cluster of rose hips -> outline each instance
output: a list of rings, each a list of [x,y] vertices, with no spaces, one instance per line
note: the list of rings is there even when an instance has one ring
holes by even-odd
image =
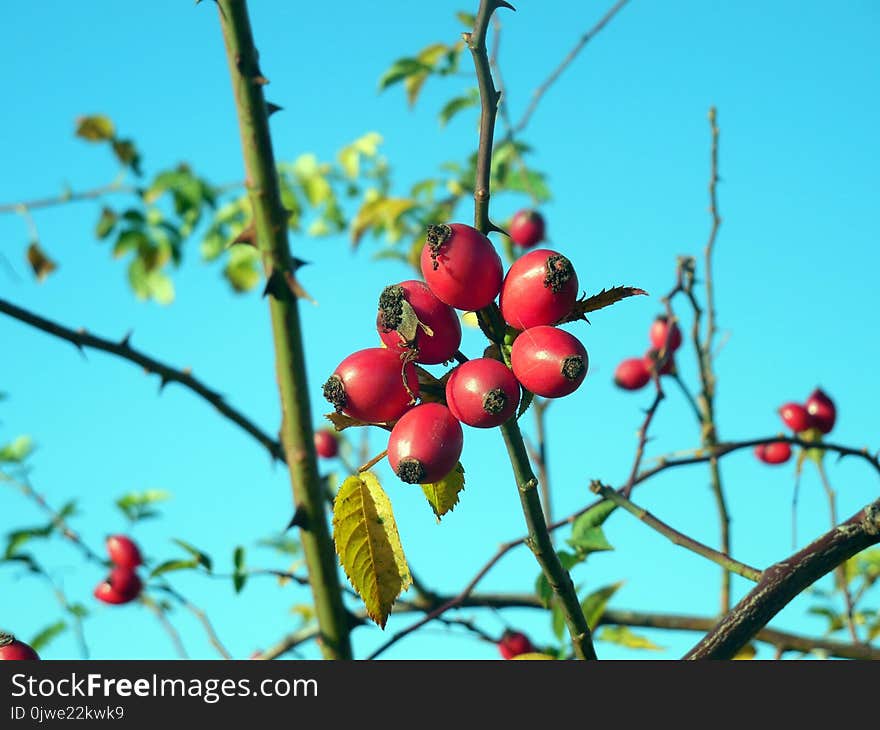
[[[670,375],[675,373],[674,354],[682,344],[682,333],[674,321],[670,327],[666,316],[658,316],[652,324],[649,333],[650,347],[644,356],[639,358],[629,358],[622,361],[615,370],[614,381],[617,386],[626,390],[637,390],[642,388],[650,381],[660,359],[660,353],[667,349],[669,354],[659,374],[664,375]]]
[[[816,388],[803,404],[792,402],[785,403],[777,410],[785,425],[798,436],[810,441],[817,440],[819,436],[827,434],[833,429],[836,419],[836,407],[832,399],[820,388]],[[785,442],[775,442],[756,446],[755,455],[760,461],[772,465],[783,464],[790,459],[792,452],[791,445]]]
[[[549,249],[535,249],[518,258],[504,277],[502,262],[489,239],[472,226],[455,223],[430,226],[421,255],[421,270],[425,281],[409,280],[385,288],[379,298],[376,327],[384,346],[359,350],[344,359],[323,386],[324,397],[340,412],[366,423],[393,424],[388,444],[388,460],[397,477],[408,483],[432,483],[444,478],[456,466],[463,447],[462,423],[479,428],[499,427],[516,413],[522,388],[536,395],[554,399],[576,391],[588,372],[588,354],[578,339],[555,326],[573,310],[578,296],[578,280],[570,260]],[[491,305],[500,294],[500,313],[509,327],[507,339],[513,341],[509,357],[510,365],[488,356],[465,361],[445,376],[445,404],[428,401],[416,406],[421,389],[415,364],[434,365],[460,359],[461,327],[455,309],[476,312]]]
[[[11,634],[0,631],[0,661],[5,660],[36,660],[40,659],[37,653],[32,647],[25,643],[18,640]]]
[[[114,566],[107,577],[95,588],[94,597],[105,603],[115,605],[128,603],[136,599],[140,595],[143,585],[135,569],[143,563],[139,548],[131,539],[123,535],[112,535],[106,539],[106,548],[111,562]]]

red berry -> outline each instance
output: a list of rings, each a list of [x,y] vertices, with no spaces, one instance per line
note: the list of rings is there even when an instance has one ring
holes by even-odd
[[[583,381],[588,371],[588,358],[587,353],[580,341],[565,331],[549,326],[539,326],[527,330],[520,334],[514,342],[511,353],[511,362],[514,375],[527,390],[542,397],[555,398],[571,394]]]
[[[0,632],[0,661],[5,660],[39,660],[40,658],[35,650],[25,643],[17,640],[10,634]]]
[[[766,464],[775,465],[786,463],[790,458],[792,453],[791,446],[785,442],[776,442],[768,444],[761,444],[755,447],[755,454],[758,459]]]
[[[654,370],[659,359],[659,351],[651,347],[646,353],[643,359],[649,371],[653,371]],[[674,357],[670,351],[665,364],[660,371],[659,375],[674,375],[676,372]]]
[[[812,418],[805,407],[797,403],[790,402],[781,406],[778,411],[784,423],[793,431],[797,433],[805,431],[814,425]]]
[[[325,428],[314,433],[314,440],[316,451],[319,457],[327,459],[331,459],[337,455],[339,447],[338,440]]]
[[[139,596],[143,586],[141,581],[136,572],[127,568],[117,567],[112,570],[107,578],[95,588],[94,595],[100,601],[110,604],[123,604],[131,602]]]
[[[408,410],[419,394],[419,385],[414,365],[410,362],[404,364],[399,354],[393,350],[384,348],[369,348],[355,352],[343,360],[323,386],[324,397],[339,411],[365,422],[382,423],[396,420]]]
[[[117,566],[132,570],[141,565],[143,561],[140,551],[135,542],[125,535],[111,535],[106,540],[106,548],[111,562]]]
[[[578,279],[570,261],[563,255],[547,249],[537,249],[522,256],[513,263],[502,285],[500,303],[501,312],[506,322],[516,329],[523,330],[542,325],[553,325],[570,313],[578,297]]]
[[[667,335],[669,329],[669,338],[668,347],[673,353],[682,345],[682,332],[674,322],[670,330],[666,316],[659,316],[654,321],[649,332],[649,336],[653,349],[660,350],[666,345]]]
[[[615,370],[614,381],[617,386],[626,390],[638,390],[645,386],[651,379],[649,368],[645,361],[645,358],[630,358],[622,361]]]
[[[511,371],[501,362],[488,358],[481,358],[468,361],[460,365],[453,370],[446,384],[446,399],[448,407],[454,417],[472,427],[489,428],[499,426],[510,418],[515,412],[519,402],[520,392],[519,384]]]
[[[459,459],[463,446],[463,434],[461,426],[447,407],[436,403],[426,403],[413,408],[401,417],[391,432],[388,447],[388,460],[395,474],[404,482],[421,484],[437,482],[452,471]]]
[[[510,223],[509,230],[510,238],[515,244],[525,248],[530,248],[544,239],[545,233],[545,220],[539,212],[532,210],[525,209],[517,212],[513,217]]]
[[[439,300],[422,281],[410,280],[385,288],[379,299],[379,310],[377,316],[377,329],[381,339],[390,350],[403,352],[413,350],[415,361],[426,364],[437,364],[450,360],[460,346],[462,334],[460,322],[453,308]],[[410,309],[404,308],[404,302],[408,303]],[[418,321],[413,321],[413,313]]]
[[[821,433],[826,434],[832,430],[836,420],[836,408],[834,403],[828,395],[820,389],[816,388],[806,401],[805,406],[807,411],[813,420],[813,424]]]
[[[474,228],[464,224],[454,224],[429,226],[426,242],[421,254],[421,272],[432,293],[443,302],[458,309],[473,311],[481,309],[491,303],[499,293],[503,274],[502,263],[490,240]]]
[[[526,635],[520,632],[507,630],[504,633],[498,644],[499,651],[504,659],[511,659],[522,654],[531,653],[536,651],[530,640]]]

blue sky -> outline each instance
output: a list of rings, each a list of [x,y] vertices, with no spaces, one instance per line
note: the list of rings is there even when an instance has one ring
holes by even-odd
[[[622,283],[644,287],[653,295],[598,313],[579,332],[591,356],[591,373],[579,392],[549,409],[553,513],[563,515],[587,502],[589,479],[625,480],[648,393],[622,394],[610,382],[617,361],[642,353],[659,297],[672,286],[676,255],[701,252],[707,233],[708,107],[719,107],[722,227],[715,262],[719,323],[727,341],[717,363],[720,434],[726,439],[767,435],[781,428],[774,409],[823,385],[839,404],[835,441],[877,449],[877,285],[876,173],[880,152],[876,135],[879,9],[873,2],[632,2],[584,52],[543,100],[526,133],[555,196],[544,208],[553,245],[570,256],[587,291]],[[74,348],[0,317],[0,389],[10,394],[0,409],[0,439],[31,433],[39,444],[31,477],[51,503],[77,498],[82,514],[75,525],[93,544],[126,526],[111,502],[123,492],[156,488],[173,492],[160,520],[138,526],[135,536],[154,559],[176,556],[171,538],[182,537],[211,553],[226,572],[234,545],[249,545],[283,525],[291,507],[286,475],[255,444],[192,395],[174,386],[157,396],[157,382],[123,361]],[[0,202],[104,184],[116,174],[110,155],[72,138],[75,117],[104,112],[140,146],[148,175],[184,159],[210,180],[240,180],[242,161],[216,9],[168,0],[136,4],[54,2],[9,6],[5,72],[0,83],[7,110],[0,121]],[[324,160],[365,131],[379,131],[399,189],[434,173],[442,160],[462,160],[476,145],[473,109],[441,129],[435,115],[447,98],[468,89],[466,77],[428,84],[418,108],[409,111],[399,87],[378,95],[375,82],[393,60],[439,40],[456,40],[458,2],[323,5],[262,1],[251,7],[269,98],[286,108],[271,121],[278,160],[312,151]],[[42,286],[30,280],[23,260],[28,232],[19,216],[0,216],[0,249],[20,277],[0,271],[0,294],[23,307],[112,338],[133,328],[135,344],[162,359],[193,370],[272,432],[278,413],[266,306],[257,294],[234,296],[192,241],[175,279],[179,297],[170,308],[137,301],[128,290],[124,269],[92,235],[101,203],[89,202],[38,213],[40,238],[61,269]],[[467,430],[463,461],[469,477],[461,505],[438,527],[420,494],[382,469],[410,564],[436,590],[456,591],[503,542],[523,533],[523,519],[498,433]],[[344,236],[291,241],[296,254],[314,263],[301,277],[320,306],[302,306],[315,414],[325,412],[318,385],[347,353],[374,344],[373,303],[382,287],[411,275],[401,264],[369,262],[370,246],[354,254]],[[574,576],[584,592],[624,579],[613,607],[709,615],[717,608],[718,569],[666,542],[627,515],[615,515],[605,530],[616,551],[593,556]],[[541,0],[504,15],[501,61],[514,117],[571,45],[606,10],[606,3]],[[765,566],[789,552],[793,465],[770,470],[742,452],[722,464],[733,515],[734,554],[744,561]],[[295,625],[290,607],[307,601],[302,589],[255,581],[237,598],[229,582],[181,574],[173,583],[207,611],[236,657],[269,645]],[[85,630],[95,657],[171,657],[170,643],[142,607],[99,607],[90,597],[101,571],[83,564],[69,546],[54,542],[40,553],[72,598],[95,608]],[[636,492],[637,501],[685,532],[714,545],[718,530],[704,469],[669,472]],[[0,623],[27,639],[56,618],[57,608],[44,584],[6,567],[0,570]],[[494,647],[436,627],[398,645],[389,658],[493,658]],[[685,404],[672,388],[655,424],[649,456],[697,445],[698,434]],[[877,496],[875,476],[855,460],[829,465],[846,516]],[[503,560],[483,584],[490,590],[530,590],[538,571],[526,550]],[[813,471],[802,483],[798,532],[802,539],[828,527],[823,494]],[[0,531],[41,521],[40,514],[17,494],[0,489]],[[805,598],[787,608],[774,625],[800,631],[822,631]],[[211,649],[190,615],[174,614],[193,657],[211,656]],[[542,642],[552,637],[546,617],[515,610],[504,617]],[[694,635],[646,633],[676,657],[693,643]],[[504,219],[527,201],[502,195],[493,201],[493,217]],[[354,645],[361,656],[383,639],[378,629],[359,629]],[[76,656],[69,633],[47,648],[46,657]],[[697,376],[686,345],[679,366],[691,384]],[[250,548],[254,566],[272,565],[273,554]],[[483,345],[470,331],[462,349],[474,355]],[[482,626],[500,634],[501,618],[483,614]],[[599,655],[612,658],[631,654],[602,643]]]

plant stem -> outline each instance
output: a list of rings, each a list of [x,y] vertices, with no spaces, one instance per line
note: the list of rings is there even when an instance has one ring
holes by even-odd
[[[512,418],[500,427],[512,466],[529,535],[527,542],[542,569],[561,607],[576,656],[582,659],[597,659],[592,643],[591,633],[579,603],[573,583],[553,547],[538,492],[538,484],[531,467],[524,442],[516,420]],[[490,177],[494,130],[500,94],[494,86],[486,44],[487,31],[493,12],[500,7],[511,7],[501,0],[481,0],[473,32],[465,36],[473,57],[481,99],[481,109],[474,195],[475,201],[474,226],[486,235],[494,228],[489,219]],[[498,308],[493,304],[481,311],[488,321],[493,321]]]
[[[602,497],[611,501],[636,517],[650,527],[669,539],[673,543],[689,550],[735,573],[753,581],[758,581],[761,576],[761,571],[738,561],[713,549],[674,529],[654,516],[649,512],[633,503],[614,489],[595,481],[590,487],[593,492]]]
[[[287,459],[296,508],[305,511],[307,529],[300,530],[318,622],[322,633],[321,649],[326,659],[347,659],[352,657],[348,619],[343,605],[335,554],[328,526],[313,440],[311,411],[308,393],[298,302],[291,289],[274,288],[269,298],[275,353],[276,371],[282,411],[281,440]],[[267,107],[262,88],[266,81],[261,72],[245,0],[217,0],[240,129],[246,172],[246,184],[253,211],[257,241],[269,284],[292,274],[292,264],[287,232],[288,213],[282,205],[273,149],[269,129]]]

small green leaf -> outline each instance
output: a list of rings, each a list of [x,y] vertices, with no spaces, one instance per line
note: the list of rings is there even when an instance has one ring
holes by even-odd
[[[534,394],[521,386],[521,398],[517,413],[517,420],[526,412],[532,403],[534,398]]]
[[[621,581],[601,588],[587,596],[582,602],[581,605],[584,615],[591,630],[595,629],[604,613],[607,605],[611,598],[624,583]]]
[[[189,560],[175,559],[163,562],[151,571],[150,576],[152,578],[157,577],[166,573],[184,570],[191,570],[199,567],[199,560]]]
[[[389,87],[404,80],[408,77],[413,75],[430,71],[431,67],[420,61],[414,58],[401,58],[394,62],[390,68],[380,77],[379,84],[379,92],[383,91]]]
[[[115,132],[114,126],[109,117],[102,115],[92,115],[78,118],[75,134],[79,137],[88,141],[104,141],[113,139]]]
[[[111,209],[107,207],[104,207],[101,212],[99,219],[96,225],[95,232],[97,238],[104,239],[108,237],[113,230],[118,219],[116,213]]]
[[[609,500],[603,500],[577,517],[573,525],[573,531],[594,527],[601,526],[616,509],[616,505]]]
[[[46,627],[30,640],[29,644],[35,651],[39,652],[49,644],[53,640],[67,629],[67,625],[65,621],[61,620]]]
[[[233,576],[233,585],[236,593],[240,593],[246,583],[247,577],[245,569],[245,550],[241,545],[235,548],[233,556],[234,571]]]
[[[598,294],[578,300],[572,310],[560,323],[571,322],[581,320],[586,320],[585,314],[610,306],[628,297],[649,294],[644,290],[632,287],[618,286],[608,289],[604,289]]]
[[[596,636],[596,640],[617,644],[626,647],[635,649],[658,650],[662,650],[665,648],[656,644],[647,638],[636,634],[627,627],[623,626],[605,626],[600,629]]]
[[[577,550],[579,554],[586,555],[594,552],[609,551],[614,549],[607,540],[601,527],[592,527],[578,526],[577,524],[573,526],[571,537],[566,541],[569,545]]]
[[[172,541],[179,546],[192,555],[200,565],[202,565],[208,572],[212,572],[212,560],[208,555],[192,545],[182,540],[175,538]]]
[[[463,25],[467,29],[473,29],[476,23],[476,16],[470,13],[460,11],[456,12],[455,16]]]
[[[131,168],[134,173],[139,176],[141,175],[141,157],[133,142],[132,140],[112,140],[112,149],[117,159],[123,166]]]
[[[561,641],[565,635],[566,629],[565,617],[560,605],[558,599],[554,596],[551,602],[551,624],[553,632],[557,640]]]
[[[438,482],[420,485],[439,523],[442,516],[453,510],[459,501],[459,495],[465,485],[465,473],[460,461],[449,474]]]
[[[0,448],[0,463],[21,463],[33,452],[34,446],[31,437],[22,435],[18,437],[8,444]]]

